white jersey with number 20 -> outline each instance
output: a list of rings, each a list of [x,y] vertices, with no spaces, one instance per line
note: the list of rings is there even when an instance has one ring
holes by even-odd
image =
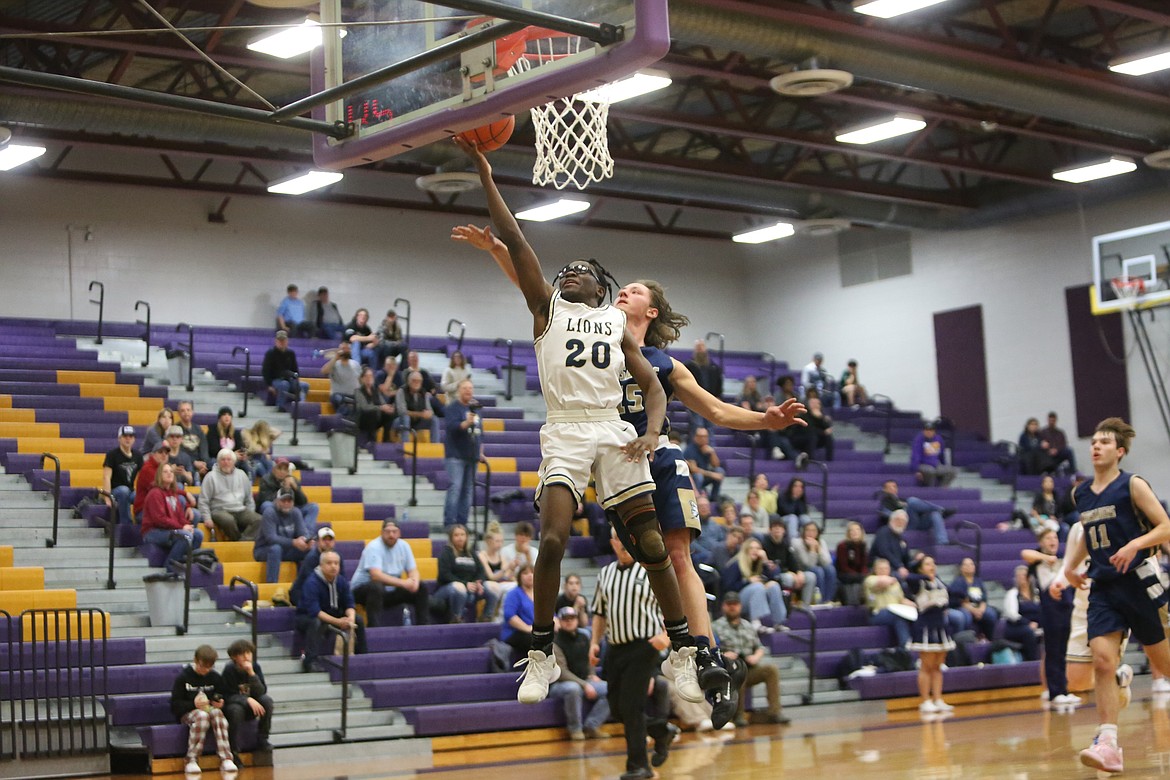
[[[617,409],[622,397],[620,378],[625,370],[625,361],[621,346],[626,320],[625,313],[609,305],[593,307],[563,299],[555,290],[549,304],[548,327],[534,342],[542,390],[548,411]]]

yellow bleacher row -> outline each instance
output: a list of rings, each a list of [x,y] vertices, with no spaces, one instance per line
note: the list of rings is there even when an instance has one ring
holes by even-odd
[[[224,583],[228,584],[233,576],[239,576],[261,585],[265,576],[265,564],[253,560],[253,542],[245,541],[232,542],[218,541],[205,543],[203,547],[215,550],[217,558],[222,563]],[[433,579],[438,577],[437,559],[432,556],[432,546],[430,538],[413,538],[401,540],[410,545],[422,580]],[[332,524],[339,541],[358,541],[367,542],[379,534],[380,523],[376,521],[343,521]],[[290,584],[296,577],[296,566],[292,563],[282,563],[279,584]]]

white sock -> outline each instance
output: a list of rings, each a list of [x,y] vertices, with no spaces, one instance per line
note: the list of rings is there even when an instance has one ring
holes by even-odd
[[[1100,724],[1098,728],[1098,737],[1105,741],[1117,742],[1117,732],[1118,728],[1116,724]]]

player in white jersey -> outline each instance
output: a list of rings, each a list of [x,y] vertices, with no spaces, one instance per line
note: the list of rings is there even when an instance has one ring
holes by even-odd
[[[542,460],[537,491],[542,534],[535,572],[532,642],[517,696],[522,703],[535,703],[546,698],[548,687],[561,674],[552,652],[554,606],[560,583],[560,565],[570,532],[573,512],[593,473],[602,505],[615,511],[632,543],[631,555],[643,565],[659,603],[672,647],[670,658],[680,695],[695,702],[703,700],[695,663],[696,648],[686,620],[679,589],[652,501],[654,485],[646,458],[654,452],[665,418],[666,396],[651,367],[625,326],[625,314],[604,303],[611,278],[595,260],[577,260],[566,265],[556,277],[556,289],[545,280],[541,265],[492,179],[490,164],[478,149],[458,138],[456,142],[476,164],[498,236],[508,250],[518,282],[532,316],[539,371],[549,416],[541,432]],[[617,414],[622,394],[619,377],[627,369],[642,390],[648,417],[647,431],[641,436]]]

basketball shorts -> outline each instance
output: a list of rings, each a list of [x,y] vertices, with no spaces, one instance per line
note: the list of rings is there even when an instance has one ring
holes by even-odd
[[[1087,635],[1089,640],[1115,632],[1131,631],[1133,638],[1144,647],[1155,644],[1167,638],[1159,605],[1149,599],[1144,584],[1135,576],[1123,575],[1117,579],[1105,582],[1095,579],[1090,593],[1087,614]]]
[[[1088,608],[1089,591],[1077,589],[1074,596],[1074,606],[1070,620],[1071,628],[1066,651],[1066,663],[1092,663],[1092,656],[1088,642],[1087,612]],[[1123,639],[1123,653],[1124,651],[1124,643],[1127,639]]]
[[[548,485],[561,484],[572,490],[578,501],[582,500],[592,474],[595,482],[598,498],[604,508],[612,508],[635,496],[654,492],[654,487],[647,458],[629,461],[621,448],[638,436],[634,427],[618,418],[615,410],[612,419],[601,418],[584,421],[550,422],[542,426],[540,435],[542,456],[535,498],[538,507],[544,490]]]
[[[649,468],[654,482],[654,505],[663,532],[685,528],[691,529],[695,538],[702,532],[695,492],[688,465],[680,449],[672,444],[664,445],[660,443]]]

